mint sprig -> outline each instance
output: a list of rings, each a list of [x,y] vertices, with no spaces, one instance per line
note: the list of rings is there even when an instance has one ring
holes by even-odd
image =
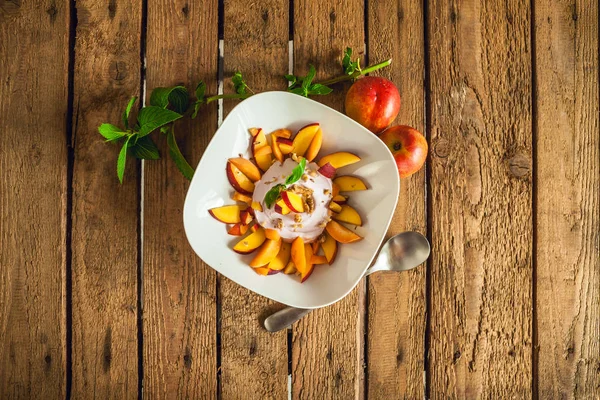
[[[282,191],[283,191],[290,185],[296,182],[301,178],[304,173],[306,165],[306,159],[303,157],[299,164],[293,169],[291,174],[286,178],[285,184],[278,184],[274,186],[265,194],[264,201],[267,208],[271,208],[276,201]]]
[[[290,83],[290,85],[287,90],[292,93],[307,97],[311,95],[326,95],[332,92],[333,89],[325,85],[317,83],[313,84],[312,82],[316,74],[316,70],[312,63],[309,67],[309,71],[305,77],[297,77],[293,75],[285,75],[285,79]]]

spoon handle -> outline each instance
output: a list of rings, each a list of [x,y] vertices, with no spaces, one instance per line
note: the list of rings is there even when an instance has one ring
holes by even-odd
[[[276,332],[286,328],[295,322],[299,320],[314,310],[311,309],[304,309],[291,307],[287,307],[277,312],[276,312],[265,319],[264,324],[265,329],[270,332]]]

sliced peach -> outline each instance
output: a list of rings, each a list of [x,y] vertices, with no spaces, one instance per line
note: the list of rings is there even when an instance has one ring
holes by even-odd
[[[271,144],[274,156],[279,162],[283,162],[283,154],[281,150],[279,145],[278,138],[282,138],[289,139],[292,133],[289,129],[279,129],[271,133]]]
[[[267,239],[274,240],[279,240],[280,238],[280,236],[279,231],[278,231],[274,229],[266,229],[265,231],[265,235]]]
[[[270,263],[276,257],[279,252],[281,245],[281,239],[273,240],[267,239],[262,245],[254,258],[249,265],[254,268],[264,266]]]
[[[281,199],[278,201],[277,201],[274,207],[274,211],[280,214],[285,215],[289,214],[291,211],[284,201]]]
[[[318,255],[313,255],[311,259],[312,264],[317,265],[323,264],[327,264],[328,262],[326,256]]]
[[[340,205],[332,201],[331,203],[330,201],[329,209],[333,211],[335,212],[333,213],[337,213],[341,212],[342,209]]]
[[[336,169],[329,163],[326,163],[318,169],[318,172],[322,175],[330,179],[333,179],[336,173]]]
[[[228,234],[235,236],[243,236],[247,231],[249,227],[250,226],[240,223],[236,223],[228,230]]]
[[[336,152],[323,157],[319,160],[318,164],[320,167],[326,164],[326,163],[330,163],[334,168],[338,169],[348,165],[354,164],[362,159],[356,155],[352,153],[346,152]]]
[[[297,270],[293,262],[294,261],[289,261],[285,268],[283,270],[284,273],[290,275],[288,274],[293,274],[297,272]]]
[[[271,143],[273,156],[281,163],[285,160],[283,160],[283,155],[279,146],[275,138],[272,138],[272,142]]]
[[[252,209],[258,211],[263,211],[262,205],[258,202],[254,201],[252,201],[251,206]]]
[[[332,220],[327,224],[326,229],[329,234],[337,241],[341,243],[351,243],[362,240],[363,238],[347,228],[343,226],[337,222]]]
[[[269,273],[270,271],[268,267],[261,267],[257,268],[253,268],[253,269],[257,274],[265,276],[270,274]]]
[[[337,194],[339,195],[335,195],[332,199],[332,201],[336,202],[338,204],[342,205],[346,203],[347,201],[347,196],[341,195]]]
[[[233,200],[242,202],[248,204],[246,205],[251,205],[252,201],[252,198],[244,194],[242,194],[236,191],[233,195],[232,198]]]
[[[240,223],[240,212],[246,209],[246,205],[229,205],[208,210],[211,216],[212,216],[219,221],[224,223],[231,224]]]
[[[302,197],[295,193],[289,191],[285,191],[281,193],[282,199],[292,212],[300,213],[304,212],[304,209]]]
[[[302,237],[298,237],[291,243],[291,258],[297,270],[301,272],[306,269],[306,256],[304,242]]]
[[[320,244],[318,240],[314,240],[311,244],[313,254],[317,254],[320,246]]]
[[[244,174],[232,163],[228,161],[226,168],[227,177],[230,183],[235,190],[243,194],[250,195],[254,190],[254,183]]]
[[[241,157],[231,158],[228,161],[234,165],[245,175],[251,180],[255,182],[261,179],[261,173],[259,169],[251,161]]]
[[[348,223],[353,225],[360,226],[362,225],[362,220],[360,214],[353,208],[348,205],[343,205],[338,213],[333,215],[332,218],[335,220]]]
[[[306,152],[305,157],[309,163],[310,162],[314,160],[314,159],[317,155],[321,147],[322,143],[322,130],[318,129],[311,142]]]
[[[340,188],[334,181],[332,184],[332,197],[336,197],[339,193],[340,192]]]
[[[283,155],[287,155],[293,151],[293,141],[287,138],[283,138],[279,137],[276,140]]]
[[[330,265],[334,262],[337,255],[337,243],[333,237],[326,232],[325,231],[326,240],[320,245],[323,249],[325,256],[328,261]]]
[[[293,143],[293,150],[297,156],[304,156],[312,141],[315,136],[320,129],[320,125],[318,123],[314,123],[306,126],[300,129],[294,138]]]
[[[269,155],[272,154],[272,148],[269,146],[264,146],[259,148],[258,148],[254,154],[255,158],[256,158]]]
[[[275,258],[269,264],[269,268],[276,271],[283,270],[288,264],[290,260],[291,252],[291,243],[282,242],[279,252]]]
[[[257,227],[256,231],[241,240],[234,246],[233,250],[238,253],[243,254],[248,254],[252,252],[262,245],[266,239],[264,229],[260,227]]]
[[[256,137],[262,130],[262,128],[251,128],[248,130],[252,137]]]
[[[367,190],[365,183],[359,178],[352,176],[340,176],[334,180],[334,183],[339,186],[340,193],[341,192],[358,191],[363,190]]]
[[[273,137],[277,137],[289,139],[291,137],[292,133],[289,129],[284,129],[286,128],[282,129],[278,129],[271,133],[272,138]]]
[[[253,220],[253,216],[251,212],[251,210],[247,209],[240,212],[240,222],[245,225],[247,225]]]
[[[310,244],[305,244],[305,249],[306,265],[304,270],[299,269],[301,281],[301,283],[305,281],[312,273],[314,267],[314,263],[312,262],[313,256],[312,248]]]
[[[259,228],[262,229],[259,224],[253,224],[250,228],[251,232],[256,232]]]

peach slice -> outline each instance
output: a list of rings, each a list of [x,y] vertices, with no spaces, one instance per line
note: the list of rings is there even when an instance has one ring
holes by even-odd
[[[330,163],[334,168],[338,169],[348,165],[354,164],[362,159],[356,155],[352,153],[346,152],[335,152],[337,153],[332,153],[324,157],[319,160],[318,165],[321,167],[327,163]]]
[[[278,141],[279,137],[280,138],[290,139],[292,132],[287,129],[279,129],[271,133],[271,138],[272,138],[271,142],[274,157],[280,162],[283,162],[283,154],[280,148]]]
[[[228,161],[226,168],[227,177],[230,183],[235,190],[243,194],[250,195],[254,190],[254,183],[244,174],[232,163]]]
[[[243,254],[248,254],[252,252],[262,245],[266,239],[264,229],[260,227],[258,227],[255,232],[252,233],[238,242],[234,247],[233,250],[238,253]]]
[[[302,197],[295,193],[289,191],[285,191],[281,193],[282,199],[292,212],[300,213],[304,212],[304,209]]]
[[[332,220],[327,224],[326,229],[329,234],[337,241],[341,243],[351,243],[362,240],[363,238],[347,228],[343,226],[337,222]]]
[[[273,240],[267,239],[262,245],[254,258],[249,265],[254,268],[265,266],[275,259],[280,250],[281,244],[282,243],[281,239]]]
[[[312,248],[310,244],[305,244],[305,248],[306,266],[304,270],[299,270],[300,273],[301,283],[305,281],[312,273],[314,267],[314,263],[312,262],[313,256]]]
[[[336,169],[329,163],[326,163],[318,169],[318,172],[322,175],[330,179],[333,179],[336,173]]]
[[[275,258],[269,264],[269,268],[276,271],[283,270],[288,264],[290,260],[291,252],[291,243],[282,242],[279,252]]]
[[[262,130],[262,128],[251,128],[248,130],[252,137],[256,137]]]
[[[321,245],[323,249],[326,258],[330,266],[334,262],[337,255],[337,243],[333,237],[326,232],[325,231],[326,239]]]
[[[265,146],[258,148],[255,153],[255,158],[266,156],[272,154],[272,148],[269,146]]]
[[[297,156],[304,156],[312,141],[315,136],[320,129],[320,125],[318,123],[314,123],[306,126],[300,129],[294,138],[293,143],[294,151]]]
[[[231,158],[228,161],[234,165],[245,175],[251,180],[255,182],[261,179],[261,172],[251,161],[241,157]]]
[[[252,201],[252,198],[244,194],[242,194],[236,191],[233,195],[231,200],[238,201],[248,204],[246,205],[251,205]]]
[[[292,133],[289,129],[284,129],[286,128],[282,129],[278,129],[271,133],[272,138],[273,137],[276,137],[288,139],[291,137]]]
[[[208,210],[211,216],[212,216],[219,221],[224,223],[231,224],[240,223],[240,212],[246,209],[246,205],[229,205]]]
[[[273,275],[277,274],[281,272],[280,270],[275,270],[269,269],[268,274],[269,275]]]
[[[346,197],[348,196],[341,195],[337,194],[339,195],[335,195],[332,199],[332,201],[336,202],[338,204],[342,205],[346,203],[348,198]]]
[[[304,242],[302,237],[298,237],[291,243],[291,258],[297,270],[301,272],[306,269],[306,256]]]
[[[253,224],[250,228],[251,232],[256,232],[259,228],[262,229],[259,224]]]
[[[291,212],[289,208],[283,200],[281,199],[276,203],[274,207],[274,211],[280,214],[285,215],[289,214]]]
[[[228,234],[235,236],[243,236],[247,231],[249,227],[250,226],[240,223],[236,223],[228,230]]]
[[[265,276],[270,274],[269,273],[270,271],[268,267],[261,267],[257,268],[253,268],[253,269],[257,274]]]
[[[333,211],[335,212],[333,213],[338,213],[342,211],[342,209],[340,205],[332,201],[331,203],[330,201],[329,209]]]
[[[297,270],[293,262],[294,261],[289,261],[285,268],[283,270],[284,273],[290,275],[288,274],[293,274],[297,272]]]
[[[247,209],[240,212],[240,222],[245,225],[248,225],[253,219],[253,215],[252,215],[250,210]]]
[[[263,211],[262,205],[258,202],[254,201],[252,201],[251,206],[252,209],[258,211]]]
[[[348,205],[341,206],[341,211],[336,214],[332,216],[333,219],[341,222],[345,222],[354,225],[358,226],[362,226],[362,220],[360,214],[353,208]]]
[[[288,138],[284,138],[278,137],[276,140],[283,155],[287,155],[293,151],[293,141]]]
[[[310,162],[314,160],[314,159],[317,155],[321,147],[322,143],[322,130],[318,129],[311,142],[307,150],[306,151],[305,157],[309,163]]]
[[[352,176],[340,176],[334,180],[334,183],[339,186],[340,193],[341,192],[358,191],[363,190],[367,190],[366,184],[359,178]]]
[[[311,259],[311,263],[315,265],[323,264],[327,264],[328,262],[326,256],[318,255],[313,255]]]
[[[313,254],[316,254],[318,252],[320,245],[319,241],[318,240],[314,240],[311,244]]]
[[[279,240],[280,238],[280,236],[279,231],[278,231],[274,229],[266,229],[265,231],[265,235],[267,239],[274,240]]]

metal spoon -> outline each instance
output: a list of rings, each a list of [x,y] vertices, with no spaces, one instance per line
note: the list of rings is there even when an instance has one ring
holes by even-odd
[[[390,238],[382,247],[376,260],[366,271],[364,276],[380,271],[406,271],[414,268],[423,263],[428,257],[430,253],[430,246],[428,241],[424,236],[417,232],[404,232]],[[264,324],[265,329],[270,332],[276,332],[286,328],[312,311],[314,309],[304,309],[292,307],[288,307],[274,313],[265,319]]]

